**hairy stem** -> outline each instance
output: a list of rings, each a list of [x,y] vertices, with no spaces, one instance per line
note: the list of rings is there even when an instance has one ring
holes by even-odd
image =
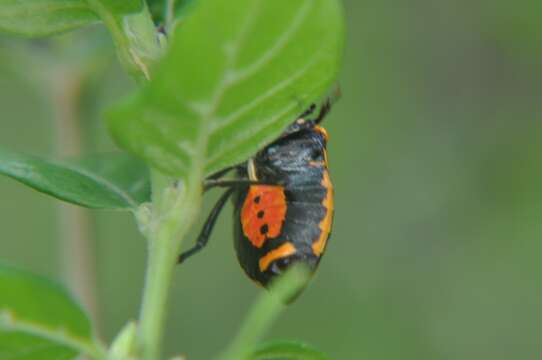
[[[199,210],[201,199],[201,177],[197,174],[192,175],[186,182],[175,186],[171,180],[155,172],[153,176],[153,217],[150,223],[148,264],[142,305],[140,317],[139,340],[140,351],[144,360],[156,360],[160,358],[167,302],[173,272],[180,249],[182,240],[188,231]]]

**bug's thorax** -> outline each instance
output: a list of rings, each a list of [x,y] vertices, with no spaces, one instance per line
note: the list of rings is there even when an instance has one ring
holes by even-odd
[[[327,169],[327,156],[326,152],[327,138],[327,133],[320,126],[311,126],[292,133],[286,133],[287,135],[280,138],[263,149],[248,161],[247,167],[248,177],[252,180],[256,180],[268,183],[279,184],[287,188],[292,187],[298,188],[311,183],[320,183],[323,171]]]

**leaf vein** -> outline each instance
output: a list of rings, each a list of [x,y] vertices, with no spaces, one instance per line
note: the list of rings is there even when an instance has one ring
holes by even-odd
[[[253,127],[249,130],[243,132],[241,136],[237,137],[234,146],[228,146],[224,147],[219,151],[217,151],[218,155],[210,158],[207,165],[207,168],[213,168],[215,163],[219,163],[223,157],[227,157],[229,153],[236,148],[242,146],[242,143],[250,139],[255,137],[259,137],[259,133],[267,131],[267,128],[273,124],[277,119],[283,116],[296,106],[292,103],[288,106],[281,112],[276,115],[263,120],[264,121],[259,122]],[[318,84],[313,87],[318,88],[320,84]]]
[[[290,37],[297,32],[310,11],[309,1],[305,0],[288,28],[282,33],[274,44],[263,54],[251,64],[242,70],[235,70],[230,73],[229,80],[231,86],[251,76],[272,60],[273,58],[277,56],[280,52],[287,44]]]
[[[294,73],[278,83],[267,91],[250,102],[241,107],[231,114],[223,118],[221,118],[217,125],[213,127],[212,132],[216,132],[223,128],[228,126],[236,122],[236,120],[269,98],[275,95],[279,92],[304,75],[307,70],[319,59],[316,55],[306,65],[299,69]]]
[[[60,165],[66,168],[90,179],[103,186],[120,197],[128,203],[131,207],[137,207],[137,203],[135,199],[132,198],[130,194],[126,192],[111,182],[104,178],[92,173],[72,165],[65,164]]]
[[[256,23],[256,19],[259,17],[256,14],[261,11],[262,0],[254,1],[252,11],[247,12],[248,16],[238,33],[237,38],[229,44],[225,46],[226,56],[226,64],[225,69],[231,69],[235,66],[238,53],[251,29]],[[223,74],[215,91],[211,102],[206,107],[206,120],[205,122],[208,129],[212,123],[213,115],[220,104],[226,91],[231,85],[229,81],[229,72],[226,70]]]
[[[14,352],[10,352],[9,355],[0,354],[1,355],[3,360],[10,360],[17,359],[23,356],[27,356],[33,353],[44,350],[50,349],[56,347],[56,346],[50,343],[45,343],[47,344],[41,344],[38,346],[33,346],[24,348]]]
[[[25,16],[42,16],[44,11],[47,12],[54,12],[68,10],[88,10],[90,14],[92,11],[89,6],[84,3],[55,3],[51,4],[35,3],[30,4],[19,1],[17,2],[21,5],[16,5],[14,10],[10,12],[3,8],[0,17]]]
[[[8,332],[19,332],[45,339],[50,341],[92,356],[98,359],[102,359],[105,358],[104,351],[95,343],[88,341],[78,336],[71,334],[66,330],[61,328],[55,329],[30,321],[26,321],[15,317],[13,313],[8,309],[3,308],[0,312],[0,328]]]

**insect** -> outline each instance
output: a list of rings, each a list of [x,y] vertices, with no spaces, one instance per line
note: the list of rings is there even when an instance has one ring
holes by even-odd
[[[228,198],[233,197],[235,208],[235,220],[234,238],[236,254],[240,264],[248,276],[258,283],[266,287],[279,275],[292,265],[299,262],[306,264],[311,271],[315,271],[324,253],[332,225],[334,208],[333,187],[329,175],[326,148],[329,134],[319,125],[332,107],[329,98],[321,107],[318,116],[313,120],[306,118],[315,112],[316,108],[314,104],[304,113],[299,116],[275,141],[264,148],[246,162],[220,171],[205,180],[204,190],[217,186],[227,188],[210,213],[194,246],[179,256],[179,264],[204,248],[208,242],[213,227]],[[237,177],[227,181],[223,177],[234,169]]]

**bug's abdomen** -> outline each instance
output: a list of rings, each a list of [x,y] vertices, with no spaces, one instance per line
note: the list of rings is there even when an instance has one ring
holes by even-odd
[[[305,181],[302,186],[296,185],[290,187],[259,185],[251,186],[239,192],[236,197],[235,246],[238,258],[247,275],[265,286],[272,278],[280,273],[287,265],[296,261],[304,262],[315,269],[324,250],[330,233],[333,214],[333,189],[326,169],[322,169],[319,177],[313,177],[313,181]]]
[[[316,256],[320,257],[324,252],[331,230],[333,220],[334,208],[334,199],[333,186],[330,179],[328,170],[324,168],[321,173],[320,180],[316,183],[304,186],[291,191],[286,191],[289,212],[287,218],[288,222],[285,227],[285,232],[298,235],[295,241],[299,248],[303,247],[306,253],[311,252]],[[307,246],[311,250],[305,249]]]
[[[276,186],[258,185],[249,187],[245,200],[244,200],[240,215],[240,220],[244,234],[252,245],[257,248],[261,248],[267,240],[276,238],[283,232],[283,226],[288,208],[284,187]]]

